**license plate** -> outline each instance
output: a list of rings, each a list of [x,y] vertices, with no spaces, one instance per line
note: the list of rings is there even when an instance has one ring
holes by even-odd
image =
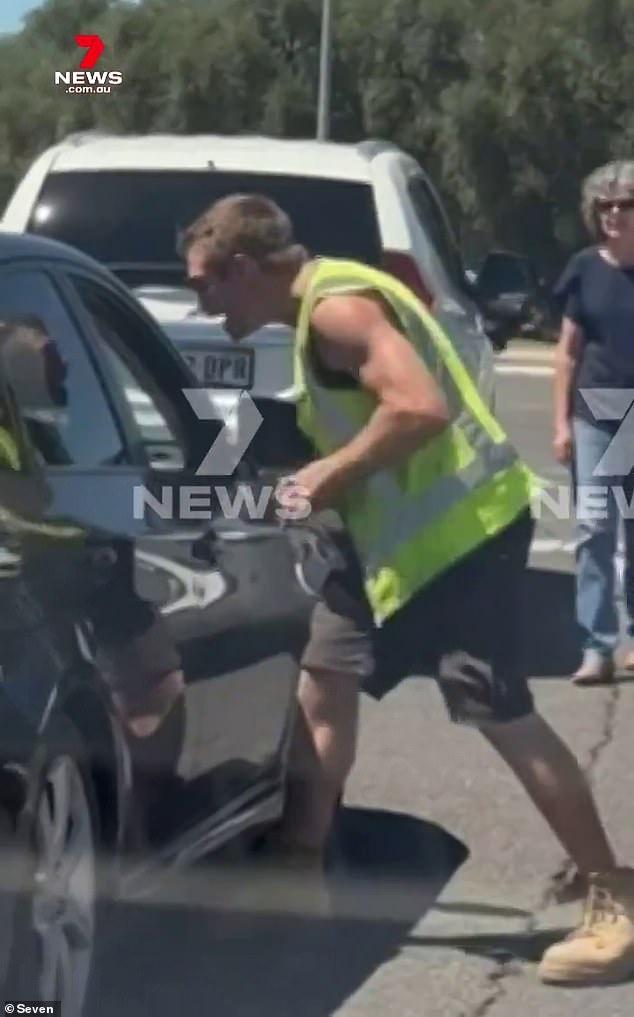
[[[253,386],[254,364],[254,351],[249,349],[234,349],[220,348],[212,352],[184,352],[184,357],[191,367],[200,383],[211,387],[249,389]]]

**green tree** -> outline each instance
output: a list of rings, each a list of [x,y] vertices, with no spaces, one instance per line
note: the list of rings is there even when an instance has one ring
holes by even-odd
[[[623,123],[631,120],[628,96],[632,94],[631,48],[634,8],[621,0],[610,0],[598,6],[590,0],[535,0],[528,18],[521,0],[492,0],[478,10],[478,45],[472,48],[469,77],[452,85],[444,96],[444,116],[439,138],[444,170],[463,212],[492,242],[528,251],[548,269],[554,269],[571,250],[586,241],[578,212],[580,182],[591,169],[623,149]]]
[[[471,261],[492,245],[525,251],[553,272],[568,253],[586,240],[578,213],[580,180],[601,161],[634,153],[634,5],[631,0],[536,0],[527,8],[524,0],[336,0],[331,134],[341,141],[376,136],[396,142],[418,159],[441,191]],[[37,153],[72,131],[95,128],[126,132],[255,133],[302,137],[315,136],[321,0],[141,0],[49,0],[27,17],[25,31],[0,40],[0,184],[4,197]],[[98,68],[122,70],[125,83],[108,94],[71,95],[54,85],[54,71],[77,68],[81,57],[73,36],[78,32],[98,33],[106,45]]]

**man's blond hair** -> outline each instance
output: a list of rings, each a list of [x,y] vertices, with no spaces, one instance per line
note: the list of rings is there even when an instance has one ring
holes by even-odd
[[[271,199],[257,194],[233,194],[218,200],[195,220],[182,235],[179,242],[179,252],[184,258],[195,245],[203,252],[206,266],[222,274],[233,257],[238,254],[248,255],[263,267],[274,269],[299,260],[306,255],[304,248],[295,243],[292,223],[287,214]]]

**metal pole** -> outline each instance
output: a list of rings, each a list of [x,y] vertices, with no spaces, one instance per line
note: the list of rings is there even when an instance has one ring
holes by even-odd
[[[333,37],[332,20],[332,0],[322,0],[322,15],[318,104],[317,115],[317,139],[324,141],[329,137],[330,127],[331,83]]]

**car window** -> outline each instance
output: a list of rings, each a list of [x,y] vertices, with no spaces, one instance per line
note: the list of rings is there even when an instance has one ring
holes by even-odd
[[[94,327],[94,339],[109,365],[112,377],[127,406],[130,425],[134,432],[137,445],[142,446],[145,459],[157,468],[182,469],[186,461],[186,442],[169,399],[159,388],[134,351],[140,329],[145,327],[143,321],[134,315],[111,293],[99,284],[74,274],[71,279]]]
[[[298,241],[306,246],[314,255],[357,258],[370,264],[381,264],[381,243],[372,186],[362,182],[268,173],[232,172],[206,169],[202,171],[113,171],[52,173],[46,178],[28,225],[28,231],[69,243],[115,269],[130,287],[149,282],[183,285],[183,270],[176,251],[179,234],[212,202],[229,193],[250,191],[269,195],[292,217]]]
[[[435,251],[452,283],[463,291],[466,287],[467,282],[458,247],[450,226],[439,202],[424,177],[415,176],[410,178],[408,185],[409,196],[420,224],[433,246]]]
[[[2,330],[1,354],[5,377],[19,407],[34,453],[41,463],[50,466],[102,467],[120,462],[123,450],[122,439],[89,353],[51,277],[41,270],[0,272],[0,323]]]

